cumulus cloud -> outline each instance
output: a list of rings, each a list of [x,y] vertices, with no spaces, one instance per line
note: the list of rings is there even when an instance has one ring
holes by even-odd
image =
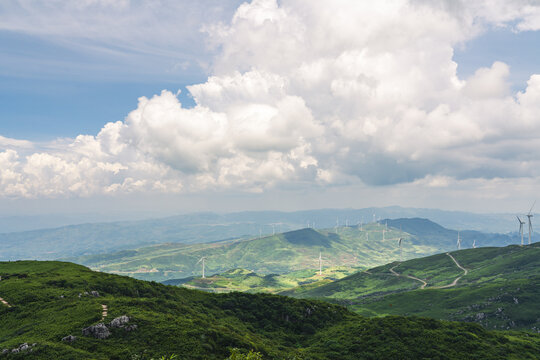
[[[122,121],[106,124],[97,135],[83,135],[45,151],[23,152],[22,148],[28,144],[0,138],[2,171],[0,177],[0,193],[6,196],[38,197],[143,191],[175,192],[238,188],[255,192],[278,186],[362,184],[375,185],[406,183],[440,189],[474,179],[539,178],[539,159],[526,155],[540,151],[539,134],[540,75],[532,75],[524,91],[512,95],[507,80],[511,70],[505,63],[495,61],[491,67],[478,69],[469,79],[459,79],[453,59],[453,49],[493,26],[512,26],[516,31],[535,30],[538,7],[531,2],[522,7],[502,1],[498,3],[406,0],[371,2],[340,0],[331,3],[308,0],[255,0],[240,6],[230,22],[207,25],[203,30],[220,50],[212,65],[213,73],[206,82],[188,87],[197,106],[185,109],[172,92],[165,91],[150,98],[140,97],[138,106]]]

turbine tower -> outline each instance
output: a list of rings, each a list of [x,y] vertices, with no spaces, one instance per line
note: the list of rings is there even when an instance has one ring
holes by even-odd
[[[319,258],[319,276],[322,276],[322,254],[320,251]]]
[[[202,277],[204,280],[205,276],[205,263],[206,257],[203,256],[197,263],[198,265],[202,260]]]
[[[474,239],[473,242],[473,248],[476,248],[476,239]]]
[[[525,245],[524,244],[524,241],[523,226],[525,223],[525,221],[522,221],[520,217],[518,216],[516,216],[518,220],[520,225],[519,228],[519,232],[521,236],[521,246]]]
[[[386,240],[385,239],[385,231],[387,230],[383,229],[382,232],[382,241]]]
[[[531,239],[533,230],[532,227],[532,223],[531,219],[533,216],[533,214],[531,213],[536,201],[535,201],[532,206],[527,215],[526,215],[528,219],[529,238],[528,242],[529,246],[531,243]]]
[[[403,238],[400,237],[398,241],[399,248],[400,254],[400,262],[402,262],[402,242]]]
[[[460,233],[458,229],[457,245],[458,250],[462,249],[461,248],[461,242]]]

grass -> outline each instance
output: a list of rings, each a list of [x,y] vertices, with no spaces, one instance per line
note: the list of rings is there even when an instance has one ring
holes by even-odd
[[[376,223],[369,224],[362,227],[352,226],[324,230],[304,229],[258,238],[246,238],[203,244],[179,244],[173,243],[156,245],[123,252],[84,256],[68,260],[88,266],[96,270],[130,276],[146,280],[163,281],[201,275],[201,265],[197,263],[202,256],[206,257],[206,274],[217,274],[236,268],[248,269],[262,275],[275,274],[283,274],[300,270],[317,268],[319,252],[322,252],[325,267],[345,266],[350,267],[376,267],[399,259],[398,238],[403,238],[403,258],[408,259],[430,255],[455,249],[455,232],[441,227],[425,219],[402,219],[398,225],[408,229],[410,233],[391,226],[387,230],[384,225]],[[483,246],[493,239],[499,239],[502,235],[474,233],[483,239]],[[463,243],[472,242],[472,234]]]
[[[535,331],[540,330],[540,242],[529,246],[522,247],[513,245],[501,248],[486,248],[470,249],[452,252],[452,256],[468,271],[467,275],[455,265],[449,256],[442,254],[401,262],[397,262],[374,268],[364,272],[359,272],[331,283],[314,288],[302,286],[280,293],[301,298],[318,298],[342,304],[363,315],[370,316],[401,315],[415,315],[443,319],[476,322],[490,329],[524,329]],[[414,276],[427,282],[425,289],[421,289],[421,282],[409,278],[404,275]],[[448,285],[462,275],[456,286],[444,289],[436,287]],[[391,267],[402,276],[395,276],[390,272]]]
[[[63,262],[20,261],[0,264],[0,295],[10,303],[13,307],[0,306],[0,348],[10,349],[22,343],[37,343],[32,357],[42,359],[146,359],[175,354],[181,359],[225,359],[235,347],[240,353],[260,352],[264,359],[399,359],[407,358],[456,359],[476,358],[489,359],[535,359],[540,351],[540,336],[521,332],[490,332],[475,324],[467,324],[410,317],[365,318],[342,307],[319,301],[298,299],[268,294],[254,294],[238,293],[214,294],[149,282],[111,274],[94,272],[82,266]],[[139,325],[137,330],[129,332],[114,328],[109,338],[102,340],[80,335],[83,328],[101,321],[101,304],[108,305],[109,315],[105,322],[122,315],[129,315],[130,323]],[[71,333],[79,338],[73,343],[62,342],[61,338]],[[86,291],[99,291],[100,297],[78,295]],[[23,358],[24,354],[8,354],[5,359]]]

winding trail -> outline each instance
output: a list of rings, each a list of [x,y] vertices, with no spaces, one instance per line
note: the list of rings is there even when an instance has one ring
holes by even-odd
[[[450,253],[446,253],[446,255],[450,257],[454,262],[457,267],[462,270],[463,270],[464,273],[458,277],[450,284],[442,286],[433,287],[431,288],[439,289],[443,289],[452,287],[456,286],[459,280],[464,276],[468,274],[468,270],[461,266],[457,261]]]
[[[11,307],[11,305],[6,301],[2,298],[0,298],[0,302],[6,306],[9,307]]]
[[[108,314],[108,309],[107,305],[103,304],[101,305],[102,309],[102,322]]]
[[[404,276],[413,280],[415,280],[421,282],[422,284],[420,288],[420,289],[424,289],[427,285],[427,282],[418,278],[413,276],[400,274],[393,269],[399,265],[399,262],[398,264],[389,269],[392,274],[398,277],[403,276]]]

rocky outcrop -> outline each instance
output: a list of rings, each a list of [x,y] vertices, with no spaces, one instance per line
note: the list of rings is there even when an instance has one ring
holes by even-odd
[[[68,335],[68,336],[62,338],[61,340],[66,342],[70,342],[70,343],[75,341],[77,339],[76,337],[72,335]]]
[[[133,331],[137,329],[139,327],[135,324],[128,324],[130,320],[129,316],[123,315],[112,320],[109,325],[112,328],[122,328],[126,331]]]
[[[92,336],[98,339],[104,339],[108,338],[111,334],[111,333],[105,324],[101,323],[85,328],[81,331],[84,336]]]
[[[113,328],[117,328],[124,327],[129,321],[130,320],[128,316],[124,315],[113,319],[110,323],[110,327]]]
[[[6,355],[10,353],[28,353],[33,352],[34,348],[37,344],[35,343],[31,345],[28,344],[28,343],[24,343],[13,349],[3,349],[1,353],[0,354],[2,355]]]

